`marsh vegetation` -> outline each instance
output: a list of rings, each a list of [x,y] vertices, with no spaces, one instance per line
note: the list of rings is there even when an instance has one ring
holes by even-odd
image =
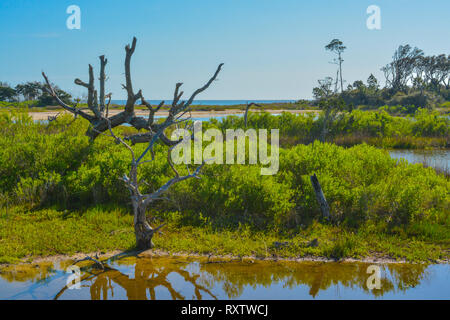
[[[16,262],[25,257],[134,248],[147,249],[155,245],[163,250],[262,257],[293,257],[318,256],[334,258],[377,256],[422,261],[448,261],[450,238],[450,184],[448,170],[421,163],[414,164],[392,158],[386,149],[444,149],[450,146],[450,120],[448,116],[448,59],[447,55],[427,56],[420,50],[407,45],[398,47],[391,62],[382,68],[386,78],[385,87],[381,89],[377,79],[371,74],[366,84],[359,80],[343,89],[343,57],[346,47],[336,38],[325,47],[336,55],[337,77],[319,80],[319,86],[313,89],[315,100],[257,105],[260,112],[203,121],[203,130],[214,128],[224,133],[229,129],[279,129],[281,144],[278,175],[261,176],[261,165],[174,165],[166,153],[181,141],[168,139],[177,124],[193,125],[189,119],[179,119],[191,111],[222,110],[230,106],[194,106],[194,98],[213,83],[221,69],[221,63],[211,78],[185,101],[181,100],[181,83],[176,83],[173,101],[153,106],[145,100],[142,91],[133,92],[130,63],[137,41],[135,37],[132,44],[125,47],[125,74],[127,98],[125,106],[114,106],[105,90],[106,57],[100,56],[100,89],[95,89],[93,67],[89,64],[89,81],[74,80],[88,91],[86,101],[74,101],[43,74],[45,83],[31,82],[12,87],[1,82],[0,144],[0,263]],[[27,114],[31,107],[49,109],[53,103],[74,116],[64,114],[48,119],[47,123],[33,121]],[[317,176],[329,206],[330,219],[323,219],[310,176]],[[318,111],[313,113],[294,114],[282,111],[289,109]],[[252,103],[233,107],[247,111]],[[162,110],[168,114],[162,120],[155,115]],[[139,108],[147,111],[144,117],[135,113]],[[265,109],[280,110],[278,115],[269,114]]]
[[[156,247],[166,250],[204,253],[287,257],[304,256],[346,257],[385,256],[414,260],[430,260],[448,259],[450,183],[447,176],[421,164],[413,164],[391,158],[388,152],[366,144],[345,148],[332,143],[308,143],[280,148],[280,172],[273,176],[260,176],[260,165],[205,165],[202,170],[202,178],[174,185],[166,194],[170,201],[159,201],[151,210],[154,221],[166,221],[166,229],[154,239]],[[135,246],[129,200],[124,182],[117,178],[129,169],[129,154],[119,145],[111,143],[110,137],[100,136],[92,143],[84,133],[88,127],[86,120],[63,116],[47,124],[35,123],[26,113],[4,114],[1,119],[0,162],[1,213],[0,218],[1,262],[13,262],[24,257],[131,248]],[[143,192],[153,192],[172,175],[172,169],[166,161],[164,146],[155,144],[155,160],[138,171],[138,179],[148,181],[142,188]],[[278,116],[249,114],[249,125],[255,127],[272,127],[271,121],[280,121],[281,131],[289,134],[289,129],[309,127],[290,124],[286,119],[315,122],[312,117],[284,115]],[[309,178],[313,173],[317,174],[331,209],[333,222],[323,221]],[[219,123],[213,120],[203,123],[203,130],[214,126],[221,129],[235,125],[243,118],[230,117]],[[114,129],[116,134],[125,136],[136,133],[135,128],[120,126]],[[181,174],[187,173],[185,164],[176,167]],[[146,146],[134,145],[136,152],[141,152]]]

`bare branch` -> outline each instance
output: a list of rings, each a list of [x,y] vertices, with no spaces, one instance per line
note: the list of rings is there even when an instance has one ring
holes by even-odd
[[[184,108],[185,108],[191,104],[197,95],[207,89],[211,84],[215,79],[216,81],[217,76],[221,70],[221,69],[224,64],[225,63],[221,63],[218,67],[212,78],[202,87],[196,90],[191,96],[188,101],[184,104]]]
[[[125,64],[125,73],[126,83],[125,87],[128,96],[125,108],[125,112],[131,113],[134,112],[134,105],[136,101],[140,98],[140,95],[135,95],[133,91],[131,76],[130,66],[131,58],[135,50],[137,40],[134,36],[131,47],[128,44],[125,48],[126,53]]]
[[[183,176],[177,176],[173,178],[168,181],[156,191],[151,194],[149,194],[143,195],[144,202],[144,206],[145,206],[159,198],[161,194],[166,192],[173,184],[183,181],[190,178],[200,178],[199,175],[201,168],[204,166],[205,162],[204,162],[191,174],[190,174]]]
[[[135,154],[133,150],[127,143],[123,141],[120,137],[116,136],[112,130],[110,120],[106,118],[102,118],[105,119],[107,121],[109,130],[111,135],[115,140],[115,141],[120,143],[126,147],[130,152],[132,156],[132,164],[136,163],[135,162]]]
[[[76,108],[70,106],[65,103],[59,98],[46,75],[43,71],[42,74],[44,78],[47,85],[47,87],[45,87],[46,91],[56,100],[58,104],[66,110],[72,113],[77,114],[78,114],[87,120],[91,122],[95,119],[94,117]]]
[[[94,76],[93,69],[92,65],[89,64],[89,75],[88,94],[88,99],[87,103],[90,108],[92,108],[94,104]]]
[[[60,114],[60,112],[59,112],[54,116],[49,115],[48,117],[48,121],[49,123],[56,120]]]
[[[168,149],[168,151],[167,160],[170,166],[174,172],[176,177],[179,177],[179,173],[178,172],[174,166],[174,165],[171,159],[171,152],[175,146],[172,146],[172,147]]]
[[[88,84],[77,78],[74,81],[75,84],[82,86],[86,88],[89,88],[89,84]]]
[[[106,79],[105,74],[105,67],[107,63],[107,60],[104,55],[102,55],[99,57],[100,61],[100,79],[99,77],[100,85],[100,113],[103,114],[105,109],[105,83]]]
[[[172,103],[172,107],[175,108],[179,100],[183,94],[183,92],[182,91],[179,95],[178,93],[180,86],[181,88],[182,83],[176,83],[176,85],[174,93],[174,97]]]
[[[108,102],[106,106],[106,110],[105,117],[108,118],[109,108],[111,101],[112,94],[111,92],[106,95],[104,96],[108,98]]]
[[[247,104],[244,116],[244,126],[246,129],[247,125],[247,122],[248,112],[251,106],[261,107],[261,105],[257,104],[252,102],[251,104],[247,103]]]
[[[146,101],[142,94],[141,95],[141,101],[149,110],[149,115],[147,123],[150,128],[154,121],[154,114],[159,111],[160,108],[164,105],[164,101],[161,101],[157,107],[155,108],[152,107],[150,103]]]
[[[76,264],[83,261],[92,261],[96,264],[94,265],[100,266],[104,271],[105,267],[104,264],[100,261],[91,257],[90,256],[86,256],[85,258],[74,261],[72,265]]]
[[[158,232],[161,228],[165,226],[167,223],[164,223],[159,226],[153,229],[153,233],[154,233]]]
[[[79,79],[78,78],[74,80],[74,83],[78,85],[82,86],[88,89],[88,98],[87,103],[89,108],[94,114],[96,118],[100,118],[101,116],[98,107],[97,93],[94,86],[94,78],[93,69],[92,65],[89,64],[89,83],[86,83]]]

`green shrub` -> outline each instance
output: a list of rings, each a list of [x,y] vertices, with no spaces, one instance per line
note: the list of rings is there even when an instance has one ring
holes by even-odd
[[[448,137],[450,134],[450,119],[445,117],[440,116],[438,112],[429,112],[424,109],[419,109],[415,116],[416,121],[412,125],[412,131],[415,136],[434,136]]]
[[[357,248],[360,247],[359,242],[354,235],[350,234],[344,234],[339,237],[325,253],[328,256],[335,259],[341,259],[341,258],[354,256],[357,252]]]
[[[293,192],[286,183],[277,182],[274,176],[261,176],[259,166],[229,165],[212,165],[205,167],[202,171],[202,179],[197,181],[193,179],[185,184],[180,184],[175,187],[173,192],[181,207],[193,213],[199,213],[214,220],[219,225],[237,227],[239,223],[252,225],[259,229],[282,226],[289,222],[294,205],[292,200]]]
[[[382,146],[393,147],[397,144],[402,145],[401,140],[408,139],[412,142],[408,147],[415,147],[415,142],[422,138],[440,138],[445,140],[439,144],[449,144],[448,138],[450,134],[450,119],[435,112],[419,108],[412,105],[408,107],[391,107],[385,106],[376,111],[368,111],[356,110],[340,113],[328,126],[327,141],[340,141],[343,137],[347,137],[346,141],[352,145],[365,142]],[[300,114],[295,114],[284,112],[278,116],[263,112],[261,113],[249,113],[248,120],[248,128],[264,129],[279,129],[281,142],[285,145],[293,145],[301,143],[307,144],[319,139],[324,119],[323,112],[318,115],[312,113]],[[208,124],[217,127],[223,132],[227,129],[244,128],[244,122],[243,117],[229,116],[219,121],[214,119]],[[403,117],[391,116],[390,112],[411,114],[411,116]],[[435,142],[428,139],[430,144]],[[418,145],[426,141],[422,140]]]
[[[317,142],[309,146],[300,145],[288,150],[284,150],[280,157],[280,179],[288,180],[295,194],[298,216],[306,218],[320,218],[320,211],[315,199],[315,195],[309,179],[310,174],[316,173],[320,182],[335,218],[351,226],[358,226],[366,220],[387,221],[393,224],[407,224],[413,221],[428,220],[447,210],[450,202],[449,194],[450,184],[445,178],[436,174],[432,168],[424,168],[421,164],[411,165],[403,161],[398,162],[390,158],[387,152],[365,145],[360,145],[347,149],[331,144],[322,144]]]
[[[382,226],[382,231],[393,232],[398,227],[406,233],[442,239],[449,224],[448,214],[450,182],[442,175],[437,175],[433,169],[394,160],[386,152],[364,144],[345,149],[334,144],[314,142],[308,145],[298,145],[289,149],[280,149],[280,170],[275,176],[261,176],[259,165],[206,165],[202,170],[202,179],[191,179],[175,185],[166,196],[173,201],[161,199],[151,209],[163,217],[170,212],[172,219],[188,224],[208,224],[222,228],[237,228],[241,225],[249,225],[256,229],[295,230],[322,218],[309,177],[316,172],[330,206],[334,222],[352,229],[358,229],[370,222]],[[129,171],[130,154],[123,146],[114,144],[110,137],[101,135],[92,143],[84,134],[88,124],[83,120],[65,116],[49,124],[35,123],[24,114],[0,114],[0,194],[2,199],[23,204],[57,206],[62,208],[80,208],[112,203],[129,209],[129,194],[120,178]],[[366,113],[356,110],[341,119],[338,125],[350,131],[363,127],[367,134],[407,132],[410,119],[394,119],[386,113]],[[154,161],[141,165],[139,175],[143,192],[153,192],[174,175],[166,160],[167,148],[156,144]],[[279,126],[292,134],[306,134],[317,129],[314,116],[284,114],[279,117],[251,114],[249,123],[256,127]],[[411,121],[414,128],[428,128],[428,122],[434,126],[424,131],[430,134],[444,134],[446,121],[427,111],[420,110],[415,121]],[[242,119],[232,117],[221,123],[212,121],[204,126],[236,126]],[[131,128],[119,127],[114,129],[120,134],[133,132]],[[183,165],[178,165],[179,174],[186,174],[188,169]],[[133,147],[137,153],[147,147],[141,144]]]

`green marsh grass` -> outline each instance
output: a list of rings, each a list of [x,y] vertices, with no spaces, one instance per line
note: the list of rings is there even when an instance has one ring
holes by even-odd
[[[345,148],[329,143],[313,143],[280,149],[280,170],[276,176],[261,176],[258,165],[205,165],[201,180],[188,180],[174,186],[167,195],[173,200],[155,203],[150,214],[169,223],[162,235],[155,236],[154,242],[159,249],[175,252],[230,254],[238,256],[277,257],[319,256],[332,258],[361,257],[376,255],[423,261],[448,258],[450,249],[449,192],[450,181],[430,168],[391,159],[387,152],[365,144]],[[131,210],[126,188],[118,178],[127,172],[130,159],[127,150],[102,136],[91,144],[85,134],[87,123],[81,119],[74,121],[68,115],[48,124],[36,124],[24,113],[1,113],[0,119],[0,262],[16,262],[22,258],[60,254],[132,249],[134,245]],[[155,161],[142,166],[138,177],[147,181],[142,191],[150,193],[174,175],[166,161],[166,149],[158,144],[155,149]],[[314,118],[282,116],[278,118],[263,114],[250,116],[253,127],[271,127],[274,121],[284,120],[285,131],[294,136],[298,133],[312,131]],[[317,174],[332,211],[333,225],[323,221],[308,177],[313,173]],[[128,134],[135,129],[117,127],[117,133]],[[236,125],[237,119],[232,118],[226,127]],[[221,125],[213,121],[203,127]],[[437,133],[446,129],[437,124]],[[180,173],[185,173],[186,167],[179,166]],[[144,145],[136,145],[136,150],[143,150]],[[425,128],[421,132],[431,132],[435,129]],[[297,121],[306,125],[297,129]],[[319,245],[310,245],[315,238]]]

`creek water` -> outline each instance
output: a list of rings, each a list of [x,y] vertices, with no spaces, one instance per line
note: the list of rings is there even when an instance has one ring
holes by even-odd
[[[440,171],[450,173],[450,149],[437,149],[433,150],[389,150],[389,153],[392,158],[399,159],[404,159],[410,163],[421,163],[439,170]]]
[[[341,262],[269,262],[259,261],[211,262],[206,259],[168,257],[148,258],[127,257],[108,260],[104,269],[92,267],[92,263],[82,262],[77,265],[81,266],[79,288],[75,281],[72,286],[67,286],[69,277],[75,278],[76,274],[65,272],[73,261],[69,260],[56,263],[50,262],[10,266],[0,269],[0,299],[446,299],[450,299],[450,264],[376,264],[380,269],[380,288],[369,289],[367,285],[369,277],[373,275],[373,271],[368,273],[369,263]]]
[[[244,113],[238,113],[234,114],[235,113],[231,114],[218,115],[208,116],[204,116],[190,117],[190,120],[195,121],[204,121],[206,122],[212,120],[210,119],[215,119],[219,121],[219,122],[225,119],[229,116],[233,116],[242,117],[244,116]],[[44,124],[48,124],[48,120],[35,120],[35,122],[38,122]],[[159,116],[155,115],[154,118],[156,120],[160,119],[164,119],[167,117],[165,116]],[[272,113],[272,115],[277,116],[281,115],[280,114],[280,113]],[[123,126],[132,126],[129,124],[124,122]]]
[[[279,100],[254,100],[248,99],[250,100],[239,100],[194,100],[192,103],[193,106],[197,105],[212,106],[226,106],[245,105],[252,102],[254,103],[261,104],[284,103],[294,103],[299,100],[287,100],[283,99]],[[173,100],[167,99],[168,100],[149,100],[149,103],[153,105],[158,105],[160,102],[165,101],[165,105],[171,105]],[[124,106],[128,100],[111,100],[111,103]]]

